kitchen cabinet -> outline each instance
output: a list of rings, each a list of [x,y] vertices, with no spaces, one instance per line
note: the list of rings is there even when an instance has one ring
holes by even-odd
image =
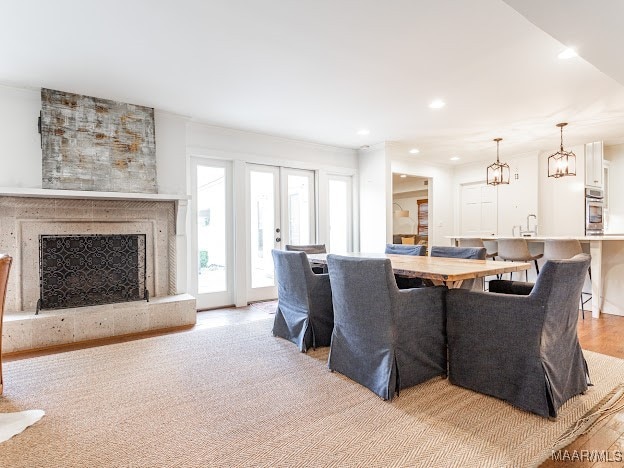
[[[585,145],[585,185],[590,187],[603,188],[603,144],[602,140],[597,142],[589,143]]]

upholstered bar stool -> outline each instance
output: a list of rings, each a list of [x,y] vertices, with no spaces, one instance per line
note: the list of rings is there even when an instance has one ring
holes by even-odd
[[[547,260],[564,260],[569,259],[584,252],[579,241],[575,239],[567,239],[565,240],[546,240],[544,244],[544,258]],[[592,299],[592,294],[587,292],[581,292],[581,303],[582,317],[584,320],[584,305]],[[590,281],[591,283],[591,266],[588,271]],[[585,300],[583,295],[588,296]]]
[[[533,261],[536,269],[536,273],[539,274],[539,268],[537,260],[543,257],[543,254],[532,255],[529,250],[527,241],[523,238],[511,238],[507,239],[498,239],[498,256],[503,260],[528,262]],[[526,272],[526,278],[528,282],[528,269]],[[510,280],[512,278],[513,273],[510,273]]]

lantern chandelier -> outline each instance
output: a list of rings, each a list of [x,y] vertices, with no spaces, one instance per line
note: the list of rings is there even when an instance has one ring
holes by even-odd
[[[496,138],[492,141],[495,141],[497,146],[497,158],[495,162],[487,167],[487,184],[491,185],[496,186],[500,184],[510,184],[510,169],[508,163],[501,163],[499,159],[499,144],[502,138]]]
[[[566,176],[576,176],[576,156],[573,152],[564,150],[563,145],[563,129],[568,123],[563,122],[555,125],[560,128],[561,134],[560,150],[548,157],[548,177],[560,178]]]

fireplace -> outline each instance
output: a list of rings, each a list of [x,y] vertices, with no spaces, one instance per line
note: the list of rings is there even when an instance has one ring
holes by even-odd
[[[186,196],[125,194],[121,196],[91,192],[58,191],[37,189],[14,189],[19,193],[14,196],[0,193],[0,251],[9,253],[14,259],[6,297],[2,343],[3,353],[18,352],[78,342],[172,328],[192,326],[196,321],[195,299],[187,294],[178,294],[176,274],[178,270],[176,246],[185,226]],[[51,268],[50,275],[57,271],[56,263],[46,260],[44,267],[40,263],[40,242],[42,236],[88,241],[101,241],[104,236],[121,241],[119,236],[133,236],[132,254],[116,256],[111,270],[105,274],[100,267],[92,269],[100,276],[91,281],[100,288],[103,276],[115,274],[117,263],[131,256],[139,269],[129,268],[132,286],[127,286],[116,293],[115,301],[77,308],[73,303],[51,302],[36,316],[37,302],[42,298],[41,284],[42,268]],[[97,264],[101,259],[85,259],[83,255],[74,254],[68,268],[72,275],[67,291],[86,284],[82,276],[73,276],[73,263]],[[142,300],[144,290],[149,290],[149,302]],[[114,241],[110,251],[118,248]]]
[[[54,309],[89,306],[150,299],[146,284],[146,234],[114,234],[112,235],[39,235],[40,271],[40,296],[37,306],[36,314],[41,309]]]

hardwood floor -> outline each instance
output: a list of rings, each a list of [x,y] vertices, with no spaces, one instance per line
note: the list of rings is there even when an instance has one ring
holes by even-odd
[[[606,467],[615,468],[624,467],[624,410],[621,411],[599,422],[586,434],[581,436],[561,451],[560,455],[583,456],[584,460],[562,461],[549,460],[542,464],[542,468],[559,467],[588,467],[601,468]],[[624,359],[624,317],[604,314],[598,319],[591,318],[591,313],[586,312],[584,321],[579,315],[578,335],[582,348],[588,350]],[[589,461],[588,457],[606,456],[609,461]],[[621,380],[624,384],[624,375]]]
[[[67,352],[72,350],[123,342],[153,336],[175,333],[187,333],[194,330],[246,323],[250,321],[265,319],[274,311],[274,303],[257,303],[237,310],[232,308],[198,312],[196,325],[191,328],[173,330],[161,332],[152,332],[139,335],[102,339],[95,342],[69,345],[31,352],[8,355],[3,358],[4,362],[30,358],[42,355]],[[581,346],[585,349],[624,359],[624,318],[605,314],[596,320],[587,312],[585,320],[579,318],[578,333]],[[624,410],[600,422],[586,434],[580,437],[564,449],[571,456],[577,455],[586,457],[601,452],[613,459],[620,455],[624,456]],[[547,460],[541,467],[591,467],[598,468],[607,467],[611,468],[624,467],[624,459],[618,462],[568,461]]]

